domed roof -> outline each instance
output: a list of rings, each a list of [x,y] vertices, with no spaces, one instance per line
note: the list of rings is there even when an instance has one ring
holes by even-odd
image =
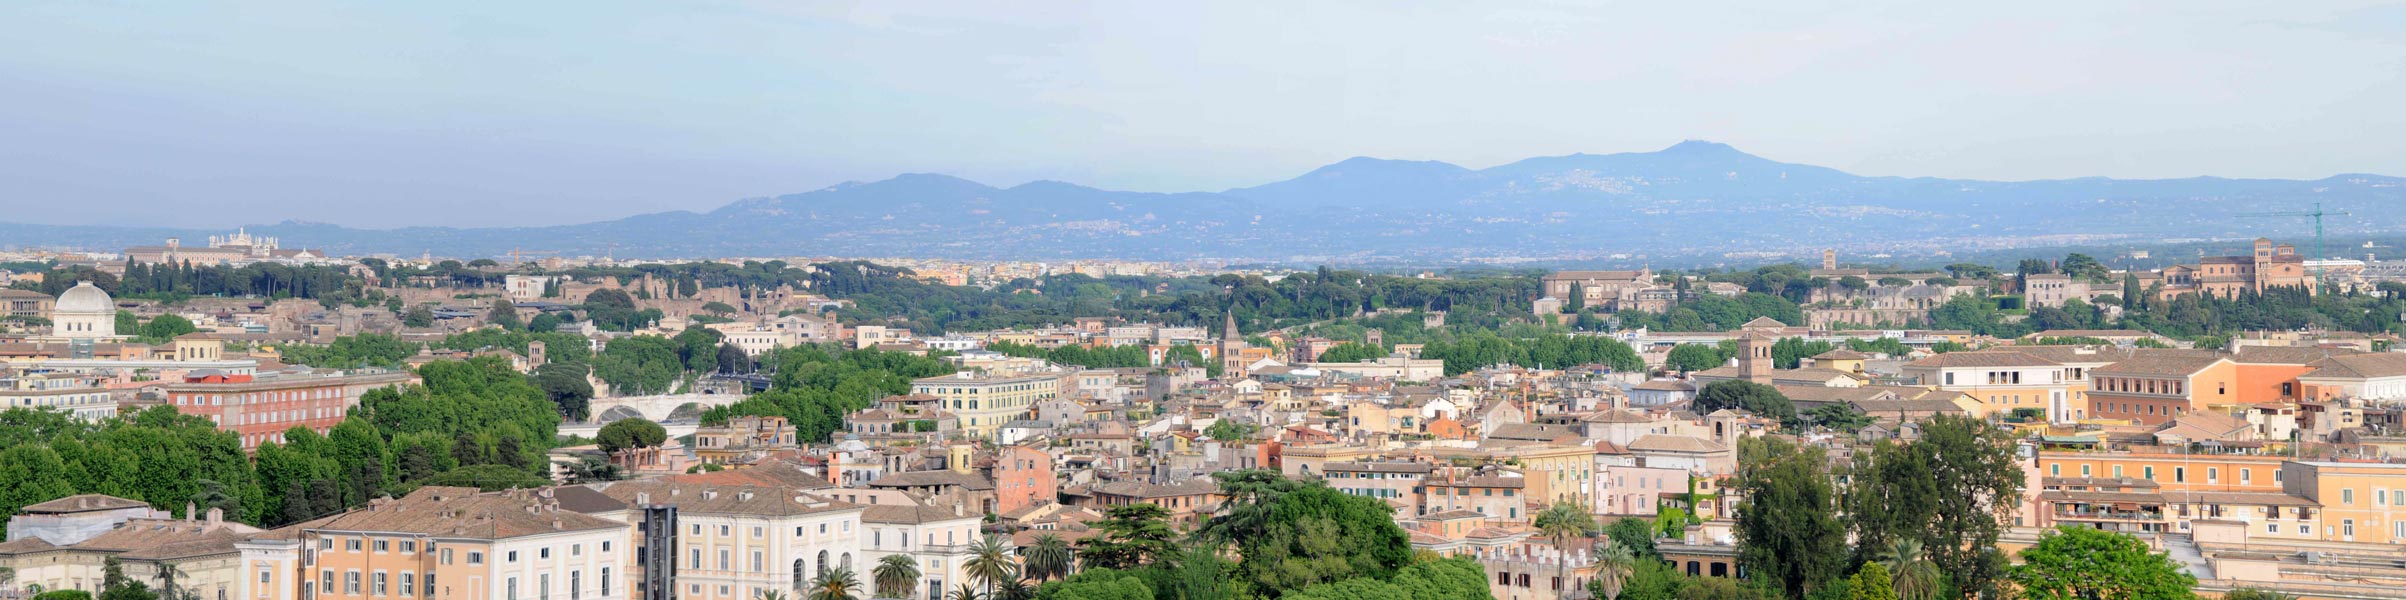
[[[88,281],[80,281],[76,286],[64,292],[56,299],[53,310],[54,314],[113,314],[117,308],[109,294]]]

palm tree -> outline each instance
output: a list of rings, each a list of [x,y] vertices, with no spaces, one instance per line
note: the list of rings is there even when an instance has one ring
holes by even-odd
[[[981,595],[975,586],[967,582],[963,582],[953,591],[945,595],[944,600],[984,600],[983,595]]]
[[[762,588],[756,590],[752,600],[789,600],[789,596],[784,591],[768,588]]]
[[[921,574],[915,560],[904,554],[895,554],[882,557],[872,572],[877,596],[885,598],[910,598]]]
[[[1557,549],[1567,557],[1570,553],[1570,543],[1574,539],[1594,536],[1599,528],[1592,515],[1577,506],[1566,501],[1559,501],[1534,516],[1532,525],[1543,536],[1554,541]],[[1567,571],[1569,560],[1558,561],[1557,591],[1558,597],[1569,597]]]
[[[1012,555],[1012,547],[1000,536],[988,535],[970,547],[972,556],[961,565],[968,576],[982,583],[986,590],[985,596],[994,596],[995,586],[1007,580],[1015,580],[1019,568]]]
[[[1930,600],[1936,596],[1943,576],[1938,567],[1926,558],[1923,545],[1919,540],[1899,539],[1892,542],[1884,553],[1883,562],[1892,575],[1892,585],[1901,600]]]
[[[1598,554],[1596,563],[1597,569],[1596,577],[1593,581],[1596,592],[1607,600],[1616,600],[1623,590],[1628,578],[1633,574],[1637,558],[1630,548],[1618,542],[1612,542]]]
[[[811,590],[807,596],[807,600],[858,600],[854,593],[860,588],[860,584],[852,571],[844,566],[830,569],[823,569],[811,582]]]
[[[1066,541],[1054,534],[1046,533],[1038,536],[1023,557],[1023,575],[1032,580],[1042,582],[1057,578],[1065,578],[1069,573],[1074,560],[1074,552]]]
[[[1028,585],[1026,580],[1014,579],[1001,584],[989,600],[1033,600],[1035,593],[1034,588]]]

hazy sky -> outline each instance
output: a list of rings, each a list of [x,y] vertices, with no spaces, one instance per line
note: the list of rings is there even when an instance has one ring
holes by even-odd
[[[1993,178],[2232,176],[2314,178],[2350,171],[2406,175],[2406,3],[2235,0],[1954,2],[1406,2],[1042,2],[278,1],[212,2],[14,0],[0,4],[0,222],[220,225],[297,219],[359,225],[578,223],[658,210],[708,210],[737,198],[788,193],[908,172],[943,172],[1003,186],[1041,178],[1140,191],[1216,190],[1283,179],[1353,155],[1442,160],[1477,168],[1537,155],[1654,150],[1688,138],[1717,140],[1771,158],[1872,174]]]

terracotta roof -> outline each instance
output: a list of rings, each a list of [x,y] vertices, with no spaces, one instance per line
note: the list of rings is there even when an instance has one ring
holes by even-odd
[[[1867,360],[1871,358],[1870,356],[1862,353],[1856,352],[1846,348],[1836,348],[1831,350],[1811,357],[1816,360]]]
[[[1323,465],[1323,472],[1341,471],[1352,472],[1400,473],[1416,473],[1425,474],[1435,470],[1435,465],[1429,463],[1396,461],[1378,461],[1376,462],[1333,462]]]
[[[869,523],[916,524],[965,519],[982,519],[982,513],[974,513],[963,510],[958,506],[941,507],[925,505],[868,505],[864,509],[861,521]]]
[[[64,497],[23,507],[19,512],[27,514],[70,514],[83,512],[104,511],[129,508],[148,507],[146,503],[140,501],[99,494],[83,494]]]
[[[2365,353],[2355,350],[2339,348],[2274,346],[2242,346],[2231,357],[2234,362],[2245,364],[2270,364],[2307,365],[2325,358],[2360,355]]]
[[[1685,381],[1676,379],[1651,379],[1632,388],[1636,390],[1661,391],[1674,391],[1683,392],[1694,391],[1694,387]]]
[[[1982,350],[1944,353],[1908,363],[1905,367],[1924,368],[2005,367],[2059,366],[2059,362],[2013,350]]]
[[[2339,356],[2318,360],[2309,364],[2316,369],[2302,376],[2351,379],[2406,376],[2406,354],[2394,353],[2375,353],[2345,356]]]
[[[1488,518],[1484,514],[1469,510],[1457,509],[1427,514],[1419,517],[1423,520],[1433,520],[1437,521],[1463,519],[1483,519]]]
[[[235,553],[234,544],[244,538],[243,534],[227,524],[211,524],[199,521],[156,519],[135,519],[70,547],[75,549],[111,552],[124,559],[141,560],[159,560]]]
[[[1627,448],[1633,452],[1659,451],[1705,453],[1725,451],[1726,447],[1718,443],[1698,437],[1688,436],[1649,434],[1632,441]]]
[[[1214,479],[1201,478],[1173,484],[1156,484],[1144,482],[1125,481],[1101,483],[1093,486],[1094,493],[1143,498],[1153,498],[1194,495],[1215,494],[1221,492]]]
[[[2218,353],[2210,351],[2180,350],[2157,350],[2149,352],[2134,352],[2130,358],[2094,369],[2090,373],[2097,374],[2167,376],[2184,376],[2196,373],[2216,363],[2227,360]]]
[[[1617,408],[1591,413],[1581,417],[1581,421],[1591,423],[1640,424],[1655,422],[1651,417],[1631,411]]]
[[[569,531],[624,528],[626,524],[548,507],[532,491],[516,490],[484,494],[474,488],[429,486],[421,488],[398,500],[373,504],[318,521],[311,529],[330,530],[419,533],[448,537],[494,540]]]
[[[890,474],[869,482],[869,487],[876,488],[920,487],[929,486],[959,486],[965,489],[982,491],[995,489],[993,481],[982,475],[974,473],[963,473],[946,470],[937,471],[915,471]]]

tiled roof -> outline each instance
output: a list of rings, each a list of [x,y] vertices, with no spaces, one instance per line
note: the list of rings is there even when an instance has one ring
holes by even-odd
[[[2274,346],[2242,346],[2230,357],[2236,362],[2244,364],[2269,364],[2306,365],[2325,358],[2365,354],[2359,351],[2340,348]]]
[[[2353,379],[2406,376],[2406,354],[2394,353],[2374,353],[2346,356],[2339,356],[2318,360],[2309,364],[2316,369],[2303,376],[2307,377],[2317,377]]]
[[[2134,352],[2130,358],[2094,369],[2092,374],[2168,376],[2183,376],[2193,374],[2225,359],[2218,353],[2210,351],[2184,350],[2155,350],[2143,352]]]
[[[1836,348],[1831,350],[1811,357],[1816,360],[1867,360],[1871,358],[1870,356],[1862,353],[1856,352],[1846,348]]]
[[[869,523],[906,524],[917,524],[951,520],[982,518],[982,513],[973,513],[962,510],[957,505],[943,507],[924,505],[867,505],[864,509],[861,521]]]
[[[971,490],[994,490],[994,482],[983,475],[942,470],[943,471],[915,471],[890,474],[867,483],[872,488],[889,488],[935,486],[958,486]]]
[[[1632,441],[1627,447],[1633,452],[1659,451],[1705,453],[1726,451],[1726,446],[1701,438],[1688,436],[1649,434]]]
[[[1208,478],[1200,478],[1178,483],[1166,484],[1157,484],[1146,482],[1126,481],[1110,482],[1093,485],[1094,493],[1141,498],[1153,498],[1213,494],[1220,492],[1215,480]]]
[[[140,501],[99,494],[83,494],[64,497],[23,507],[19,512],[29,514],[69,514],[83,512],[102,511],[142,507],[147,507],[147,504]]]
[[[520,490],[480,494],[475,488],[430,486],[421,488],[398,500],[373,504],[315,522],[311,529],[329,530],[418,533],[450,537],[494,540],[560,532],[623,528],[626,524],[545,506],[532,491]]]
[[[1908,363],[1905,367],[1918,368],[2012,367],[2059,366],[2059,362],[2013,350],[1982,350],[1944,353]]]

